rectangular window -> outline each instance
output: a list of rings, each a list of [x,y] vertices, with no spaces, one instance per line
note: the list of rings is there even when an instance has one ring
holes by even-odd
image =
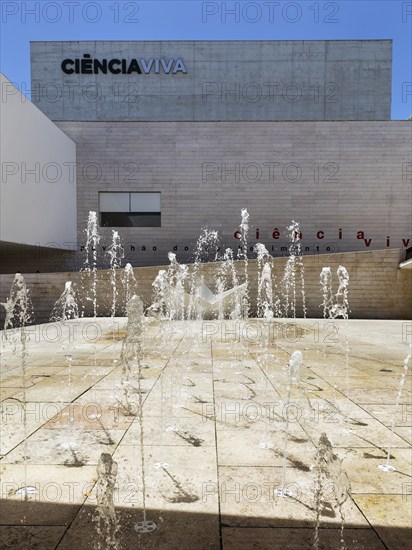
[[[99,195],[100,227],[161,227],[161,212],[160,193],[110,192],[101,192]]]

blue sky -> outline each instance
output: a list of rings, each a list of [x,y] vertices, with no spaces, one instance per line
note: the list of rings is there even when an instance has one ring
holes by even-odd
[[[412,112],[411,38],[412,22],[412,1],[392,0],[338,0],[328,1],[302,0],[298,1],[278,0],[213,1],[191,0],[152,0],[118,1],[58,0],[16,1],[0,0],[1,10],[1,71],[23,91],[27,93],[30,89],[29,42],[33,40],[206,40],[231,39],[235,40],[330,39],[393,39],[392,119],[406,119]]]

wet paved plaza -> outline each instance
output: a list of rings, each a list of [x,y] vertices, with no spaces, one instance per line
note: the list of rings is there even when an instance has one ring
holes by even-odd
[[[25,328],[27,355],[23,373],[21,332],[9,332],[2,340],[1,381],[1,444],[0,455],[1,509],[0,544],[1,548],[55,550],[100,548],[264,550],[280,547],[290,549],[313,548],[317,510],[316,490],[319,438],[324,432],[350,481],[350,491],[341,508],[345,524],[341,543],[341,516],[334,502],[334,492],[339,490],[331,472],[330,485],[320,500],[319,549],[409,549],[412,501],[411,449],[412,403],[411,368],[407,372],[392,432],[395,402],[409,346],[411,323],[398,321],[324,320],[172,321],[146,320],[140,348],[140,372],[135,364],[127,375],[121,351],[126,333],[126,319],[97,318]],[[113,494],[117,530],[110,544],[99,522],[96,501],[97,466],[102,453],[109,453],[118,466]],[[290,355],[298,349],[303,353],[303,363],[288,396]],[[153,533],[138,533],[134,526],[143,519],[143,495],[148,519],[158,525]],[[392,447],[390,462],[397,470],[388,474],[377,467],[386,462],[388,445]],[[288,495],[275,496],[284,479]],[[288,452],[285,460],[284,449],[286,439]]]

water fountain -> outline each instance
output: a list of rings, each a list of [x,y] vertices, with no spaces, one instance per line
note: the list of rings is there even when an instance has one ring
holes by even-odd
[[[241,212],[240,236],[241,243],[241,247],[238,251],[238,259],[243,260],[244,266],[244,282],[246,286],[245,296],[242,301],[242,315],[244,319],[249,317],[250,300],[249,291],[249,282],[248,259],[248,245],[249,223],[249,214],[247,209],[242,209]]]
[[[309,371],[313,366],[312,348],[285,340],[282,344],[269,338],[273,327],[306,316],[305,284],[299,225],[295,220],[289,226],[289,253],[283,272],[262,243],[255,244],[256,268],[254,273],[248,254],[249,213],[242,209],[239,235],[240,247],[236,255],[231,248],[219,251],[220,238],[216,231],[204,228],[197,242],[192,266],[180,264],[175,253],[168,253],[169,266],[159,271],[153,282],[153,298],[146,310],[137,293],[137,282],[130,263],[121,270],[124,255],[119,233],[112,231],[112,243],[108,250],[110,269],[108,276],[111,286],[110,322],[114,321],[125,308],[119,297],[124,296],[127,315],[127,328],[120,352],[114,341],[106,339],[100,355],[94,350],[93,372],[100,361],[105,372],[91,391],[96,401],[99,391],[113,390],[121,419],[137,428],[139,461],[127,464],[115,456],[120,445],[98,455],[96,490],[97,505],[94,517],[98,548],[118,549],[123,535],[119,511],[115,502],[115,485],[127,469],[127,481],[138,481],[139,504],[129,512],[134,536],[139,538],[143,548],[155,547],[167,523],[161,516],[167,514],[169,505],[198,505],[201,500],[197,488],[179,472],[179,463],[187,450],[193,448],[205,453],[218,441],[221,446],[226,434],[217,430],[226,423],[214,415],[215,430],[211,441],[203,425],[201,434],[185,424],[185,414],[206,424],[212,420],[199,411],[203,405],[218,407],[220,397],[215,387],[218,378],[228,382],[242,405],[260,405],[261,396],[277,403],[286,385],[286,396],[281,404],[286,412],[281,429],[271,431],[266,415],[263,438],[256,441],[256,454],[272,468],[274,452],[281,458],[279,485],[270,490],[280,507],[287,506],[295,498],[290,483],[294,464],[294,443],[307,439],[295,436],[289,413],[292,396],[303,394]],[[314,506],[307,506],[314,520],[312,550],[321,549],[321,521],[327,506],[336,509],[340,522],[340,549],[345,549],[343,505],[350,499],[350,486],[341,461],[333,452],[332,444],[319,428],[316,432],[315,464],[304,464],[307,475],[315,474]],[[84,303],[78,308],[74,284],[68,281],[51,314],[50,320],[65,326],[87,313],[95,318],[103,309],[98,300],[98,244],[100,240],[95,212],[91,212],[88,219],[84,275],[89,284],[88,292],[78,292]],[[345,398],[349,393],[349,273],[341,264],[336,271],[340,286],[334,294],[331,267],[321,268],[319,302],[325,321],[339,321],[344,329],[342,348],[345,355]],[[15,328],[21,358],[24,437],[23,462],[27,470],[27,419],[25,415],[27,347],[25,327],[31,322],[30,300],[23,277],[18,273],[6,304],[6,336],[11,339]],[[382,472],[397,472],[392,453],[398,409],[411,358],[410,352],[405,359],[396,399],[386,463],[378,465]],[[230,332],[230,342],[223,339],[202,348],[201,333],[205,320],[213,320],[217,334],[223,327]],[[249,323],[266,331],[259,342],[250,345],[234,332],[246,329],[252,311],[258,317]],[[69,387],[72,383],[72,369],[76,369],[77,352],[68,347],[65,351]],[[156,492],[162,496],[165,508],[155,516],[152,498]],[[24,484],[15,493],[27,497],[34,490],[28,483],[26,470]],[[145,368],[150,368],[157,397],[151,396]],[[171,448],[178,447],[176,441],[189,445],[181,455],[172,455]],[[281,388],[276,368],[286,368],[287,381]],[[110,347],[121,368],[107,361],[106,346]],[[251,363],[264,378],[249,377]],[[307,336],[308,321],[302,324],[298,339]],[[68,446],[75,445],[78,434],[71,429]],[[176,348],[180,354],[172,367],[168,364]],[[329,500],[325,497],[331,482],[336,489]],[[346,414],[346,432],[353,433],[349,425],[350,415]],[[199,453],[199,472],[205,466]],[[154,480],[163,480],[157,492]],[[202,264],[206,261],[211,262],[205,270]],[[85,302],[92,304],[86,313]],[[210,364],[201,363],[205,356]],[[235,431],[245,428],[236,424]],[[119,293],[119,281],[124,291]],[[311,416],[312,404],[308,398]]]
[[[215,261],[218,259],[219,245],[219,236],[217,231],[211,230],[204,228],[201,232],[196,243],[195,249],[194,260],[190,274],[189,287],[190,298],[189,298],[187,318],[190,319],[201,320],[203,315],[202,304],[200,299],[201,295],[201,290],[204,285],[204,276],[201,270],[201,263],[207,261]]]
[[[301,242],[301,232],[299,223],[293,220],[290,226],[287,228],[289,236],[289,255],[285,267],[283,278],[283,291],[284,297],[283,316],[286,317],[296,318],[297,314],[297,285],[300,284],[301,297],[302,303],[302,317],[306,318],[306,307],[304,281],[304,269],[302,257]]]
[[[12,340],[13,348],[13,352],[16,356],[20,356],[21,366],[22,400],[21,399],[22,411],[22,420],[24,432],[23,449],[24,479],[24,485],[18,489],[16,493],[24,496],[25,500],[34,492],[32,487],[28,486],[27,475],[27,459],[28,455],[27,440],[28,437],[27,426],[26,383],[27,385],[26,366],[28,353],[27,346],[27,338],[26,327],[33,321],[33,308],[28,290],[23,276],[19,273],[17,273],[12,284],[9,295],[5,303],[0,304],[5,308],[6,313],[4,325],[5,337]]]
[[[13,329],[22,329],[28,325],[33,319],[33,308],[30,297],[30,293],[26,285],[24,278],[20,273],[16,273],[10,291],[9,296],[6,300],[6,302],[1,304],[5,309],[6,314],[4,324],[4,330]],[[18,333],[21,342],[24,343],[25,334],[24,330],[19,330]],[[16,332],[12,332],[11,335],[15,336]],[[6,338],[8,335],[6,332]]]
[[[257,313],[258,317],[262,317],[265,319],[272,319],[274,315],[273,310],[273,291],[271,271],[271,266],[270,262],[271,258],[266,248],[263,244],[259,243],[254,247],[257,255],[258,271],[259,275],[258,282],[257,309]]]
[[[112,295],[112,300],[111,313],[112,317],[116,317],[116,305],[118,293],[117,284],[116,274],[116,270],[121,267],[122,260],[124,257],[124,251],[123,247],[121,243],[120,237],[118,232],[113,230],[112,233],[112,243],[107,252],[110,260],[111,277]],[[128,276],[127,283],[129,283],[129,270],[126,272]]]
[[[344,266],[340,265],[337,270],[337,274],[339,281],[339,285],[334,302],[330,310],[330,317],[334,319],[341,318],[344,320],[344,337],[343,350],[345,357],[345,376],[346,394],[349,395],[349,344],[347,335],[348,331],[349,306],[348,301],[349,274]],[[342,430],[346,433],[354,433],[354,429],[350,427],[350,419],[349,415],[346,415],[346,427]]]
[[[78,306],[73,286],[71,281],[67,281],[63,292],[59,298],[56,302],[53,308],[50,318],[50,322],[55,322],[59,321],[63,323],[68,320],[73,319],[77,319],[79,316]]]
[[[396,467],[390,464],[391,455],[392,447],[392,442],[394,435],[399,405],[405,381],[408,371],[411,360],[412,352],[412,344],[411,342],[409,353],[405,358],[403,364],[403,371],[400,379],[398,392],[397,392],[394,409],[393,417],[391,425],[391,441],[388,446],[387,453],[387,459],[385,463],[378,466],[380,470],[390,473],[392,472],[396,472]]]
[[[183,320],[186,316],[186,296],[185,287],[189,274],[187,266],[179,264],[174,253],[169,252],[168,257],[170,264],[168,270],[160,270],[152,285],[154,293],[152,304],[149,309],[149,314],[159,315],[160,318],[165,318],[171,320]]]
[[[132,296],[137,292],[137,282],[134,273],[132,265],[130,263],[126,263],[121,278],[122,284],[124,289],[125,301],[125,305],[123,313],[127,315],[127,305]]]
[[[286,419],[284,433],[283,461],[282,468],[281,484],[280,488],[275,490],[275,495],[282,497],[290,496],[290,492],[288,492],[286,481],[288,454],[289,430],[289,425],[290,421],[289,414],[289,407],[291,400],[292,385],[298,382],[300,374],[299,372],[303,362],[303,356],[301,350],[295,350],[290,358],[288,366],[288,378],[287,397],[284,408],[286,411]]]
[[[97,272],[98,250],[98,245],[101,238],[98,232],[97,215],[95,211],[90,211],[88,217],[86,232],[86,243],[84,249],[85,254],[84,267],[84,271],[87,275],[91,296],[87,296],[87,300],[92,302],[93,308],[93,317],[96,318],[98,309],[97,298]],[[84,305],[82,314],[84,316]]]
[[[337,274],[339,279],[339,285],[338,290],[336,294],[336,298],[335,302],[330,309],[330,314],[331,318],[338,318],[340,317],[346,320],[348,319],[349,312],[348,297],[349,275],[345,267],[340,265],[337,270]]]
[[[348,498],[351,490],[348,476],[342,467],[342,460],[337,457],[333,452],[332,446],[326,434],[322,433],[319,440],[316,457],[316,468],[317,474],[315,486],[315,504],[316,518],[312,549],[319,550],[319,530],[322,511],[327,501],[331,501],[330,505],[332,508],[337,507],[341,522],[340,537],[340,550],[347,550],[344,538],[344,519],[343,505]]]
[[[67,281],[63,292],[54,305],[50,319],[51,322],[60,322],[62,330],[62,334],[67,321],[71,320],[78,319],[79,315],[79,310],[75,293],[71,281]],[[69,415],[68,419],[69,423],[69,428],[68,441],[63,443],[63,448],[74,449],[76,445],[73,423],[75,422],[71,408],[69,406]],[[68,374],[68,387],[71,388],[72,384],[72,366],[73,358],[71,350],[71,339],[69,336],[68,349],[63,344],[62,349],[66,351],[65,356]]]
[[[322,304],[323,310],[323,318],[327,319],[332,317],[333,300],[332,289],[332,275],[330,267],[323,267],[321,271],[320,278],[320,284],[321,284],[323,300]]]
[[[135,531],[142,533],[148,533],[158,528],[155,522],[147,520],[146,503],[146,478],[144,448],[145,441],[144,434],[143,400],[142,383],[143,376],[142,371],[142,335],[144,328],[144,315],[143,304],[140,298],[135,294],[130,300],[127,306],[127,313],[128,317],[127,328],[127,333],[123,343],[121,358],[123,366],[123,380],[125,401],[124,408],[129,414],[133,414],[133,405],[131,400],[131,396],[137,394],[138,401],[137,403],[136,412],[139,423],[140,435],[139,439],[140,447],[140,471],[142,498],[142,507],[143,519],[135,524]],[[134,375],[137,379],[137,388],[135,388],[133,379]]]
[[[169,252],[168,257],[170,264],[168,271],[166,273],[167,287],[163,290],[167,303],[168,318],[171,320],[181,320],[185,318],[185,310],[186,306],[185,301],[185,284],[189,274],[187,266],[179,264],[174,253]]]
[[[240,288],[239,281],[233,256],[233,251],[231,248],[227,248],[224,253],[217,277],[217,291],[218,295],[223,295],[224,292],[229,289]],[[227,311],[225,311],[223,300],[220,300],[218,309],[217,318],[222,321],[227,315],[229,319],[240,319],[242,312],[242,293],[233,293],[233,302]],[[246,288],[246,283],[243,284],[244,288]]]
[[[119,546],[117,536],[120,527],[117,521],[114,500],[114,494],[118,468],[118,464],[113,460],[111,455],[107,453],[102,453],[97,466],[97,472],[98,478],[96,484],[96,513],[94,517],[98,537],[96,549],[101,550],[118,550]]]

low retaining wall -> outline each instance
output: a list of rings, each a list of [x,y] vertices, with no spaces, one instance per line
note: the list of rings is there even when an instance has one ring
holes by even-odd
[[[336,271],[340,264],[345,266],[350,275],[349,296],[350,318],[387,319],[409,319],[412,302],[412,270],[400,270],[401,250],[395,249],[379,251],[341,253],[326,255],[303,256],[305,294],[306,298],[306,316],[313,318],[322,317],[322,295],[319,282],[319,277],[322,267],[327,266],[331,267],[333,275],[333,289],[335,293],[339,284]],[[72,281],[79,301],[88,293],[90,279],[88,274],[76,272],[58,272],[56,273],[33,273],[23,274],[31,293],[36,323],[48,321],[53,305],[64,289],[65,281]],[[152,297],[152,283],[160,269],[167,269],[168,266],[134,267],[134,274],[137,281],[138,291],[146,306],[150,305]],[[110,270],[97,271],[97,290],[98,316],[110,316],[111,298]],[[250,284],[251,314],[256,315],[257,273],[257,260],[249,260],[248,265],[248,273]],[[274,283],[274,293],[281,288],[281,283],[287,258],[273,258],[272,263],[272,275]],[[220,262],[202,264],[201,268],[205,282],[211,289],[215,290],[216,275]],[[14,275],[0,275],[0,301],[5,302],[10,290]],[[121,281],[123,270],[117,270],[117,286],[119,291],[117,316],[124,314],[124,290]],[[297,288],[297,316],[302,317],[301,291],[298,283]],[[244,262],[236,262],[236,269],[241,283],[244,276]],[[92,316],[92,303],[87,301],[85,311],[85,315]],[[4,323],[4,308],[0,309],[0,322]]]

